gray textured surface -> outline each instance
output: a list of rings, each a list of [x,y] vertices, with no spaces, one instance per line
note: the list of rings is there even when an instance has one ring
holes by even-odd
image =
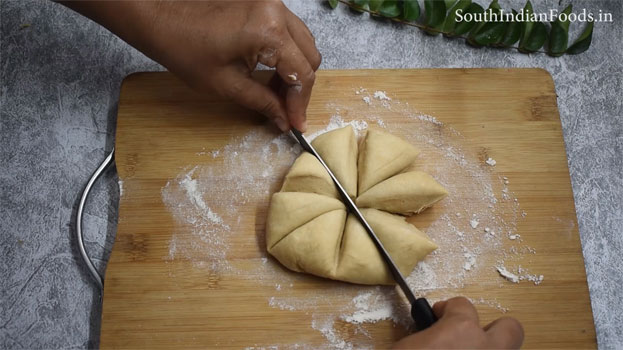
[[[0,204],[0,348],[60,348],[97,346],[100,310],[97,291],[78,260],[72,224],[79,192],[89,176],[113,145],[116,110],[120,82],[130,72],[157,70],[162,68],[103,29],[57,4],[45,1],[1,1],[1,43]],[[472,49],[460,42],[425,36],[417,30],[356,16],[343,9],[332,11],[317,2],[289,1],[288,6],[304,20],[315,35],[324,59],[322,68],[515,67],[543,67],[551,73],[555,81],[580,229],[599,344],[601,348],[623,348],[623,298],[623,211],[623,157],[622,74],[623,52],[621,48],[623,6],[617,1],[574,1],[575,7],[614,12],[615,24],[598,24],[593,45],[588,53],[555,59],[542,55],[524,55],[508,51]],[[100,268],[106,260],[116,228],[118,190],[111,174],[96,187],[86,212],[87,248],[97,257]]]

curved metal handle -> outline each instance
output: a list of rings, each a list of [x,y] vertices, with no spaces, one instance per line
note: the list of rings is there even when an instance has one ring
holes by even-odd
[[[82,258],[91,274],[96,281],[99,287],[103,292],[103,278],[96,269],[86,251],[83,240],[82,225],[82,221],[84,209],[88,196],[94,184],[101,175],[114,161],[114,147],[105,159],[95,171],[87,183],[82,193],[78,208],[76,219],[76,228],[79,250]]]

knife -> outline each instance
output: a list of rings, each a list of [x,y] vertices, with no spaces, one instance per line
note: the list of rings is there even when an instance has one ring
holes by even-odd
[[[313,147],[302,134],[301,132],[294,128],[290,130],[303,149],[316,157],[329,174],[337,187],[339,192],[351,213],[359,220],[376,246],[391,272],[394,279],[408,300],[411,305],[411,315],[415,323],[416,330],[423,330],[431,326],[437,319],[428,301],[424,298],[417,298],[409,287],[405,279],[378,237],[363,216],[358,208],[349,196],[333,173]]]

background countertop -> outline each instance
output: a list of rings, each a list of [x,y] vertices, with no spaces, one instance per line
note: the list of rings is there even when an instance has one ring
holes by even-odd
[[[115,121],[120,83],[126,75],[138,71],[155,71],[163,68],[94,23],[53,2],[4,0],[0,2],[0,299],[0,348],[45,348],[94,347],[98,346],[100,309],[99,292],[82,264],[77,251],[73,223],[80,192],[91,174],[114,144]],[[601,10],[613,13],[614,23],[596,23],[593,43],[589,51],[581,55],[552,58],[542,54],[524,55],[513,51],[471,48],[460,41],[427,36],[416,29],[355,15],[343,7],[334,11],[317,1],[292,0],[285,3],[311,28],[323,58],[322,69],[376,68],[483,67],[542,67],[552,74],[556,87],[598,339],[601,348],[623,348],[623,342],[623,194],[623,120],[622,101],[623,51],[621,47],[623,3],[618,1],[573,1],[575,11],[584,7],[595,12]],[[113,172],[109,172],[95,187],[85,212],[86,248],[102,270],[108,257],[115,233],[119,192]],[[535,10],[562,9],[568,1],[536,1]],[[505,9],[523,7],[518,1],[500,1]]]

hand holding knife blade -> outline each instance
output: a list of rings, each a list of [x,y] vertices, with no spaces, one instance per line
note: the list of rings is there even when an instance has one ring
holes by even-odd
[[[424,298],[416,298],[413,292],[409,287],[404,277],[379,239],[338,180],[321,157],[303,135],[300,131],[293,128],[290,131],[305,151],[309,152],[316,157],[329,174],[334,182],[348,209],[356,216],[367,232],[385,261],[392,274],[394,279],[405,295],[411,305],[411,315],[414,321],[417,330],[423,330],[431,326],[437,319],[428,301]]]

